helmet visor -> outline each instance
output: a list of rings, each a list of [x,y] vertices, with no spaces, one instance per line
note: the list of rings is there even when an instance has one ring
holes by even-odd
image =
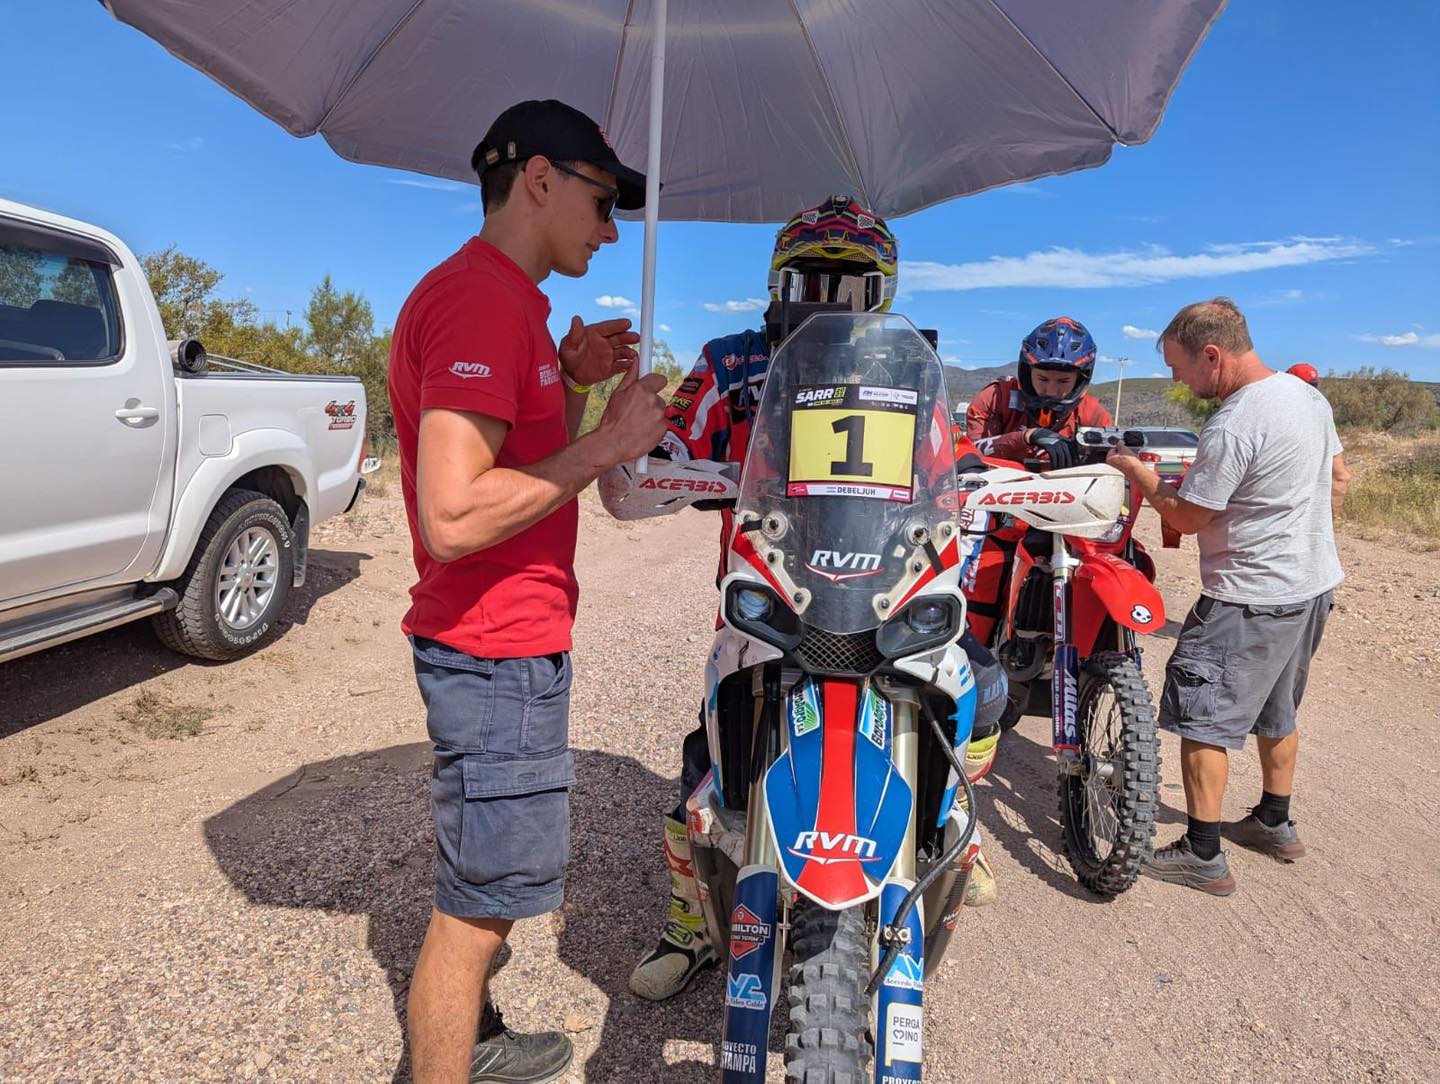
[[[885,302],[885,275],[879,271],[830,271],[796,268],[784,268],[778,272],[778,281],[775,295],[777,299],[798,303],[846,304],[852,312],[877,312]]]

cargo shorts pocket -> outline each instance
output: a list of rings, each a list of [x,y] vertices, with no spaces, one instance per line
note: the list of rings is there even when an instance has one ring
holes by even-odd
[[[492,723],[496,714],[497,660],[472,656],[440,643],[420,637],[412,637],[416,678],[427,713],[427,731],[434,746],[462,753],[485,751],[490,745]]]
[[[1183,722],[1212,722],[1216,717],[1225,670],[1223,650],[1181,645],[1167,664],[1166,679],[1162,695],[1161,711],[1163,716]]]
[[[567,652],[515,661],[525,667],[526,698],[523,706],[518,751],[523,756],[541,756],[568,748],[568,726],[569,704],[572,676],[570,656]]]
[[[568,790],[575,782],[573,755],[566,749],[545,756],[502,759],[473,754],[462,757],[463,802],[456,872],[469,884],[492,886],[496,894],[514,896],[551,885],[563,876],[569,850]]]

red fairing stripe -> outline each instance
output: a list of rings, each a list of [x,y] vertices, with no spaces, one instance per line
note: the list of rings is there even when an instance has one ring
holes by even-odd
[[[853,837],[856,831],[855,794],[855,745],[857,733],[858,682],[838,679],[821,679],[820,686],[823,718],[821,784],[815,827],[816,833],[828,833],[836,837]],[[851,853],[822,854],[823,861],[808,861],[798,879],[797,886],[816,898],[837,904],[857,898],[867,893],[868,887],[859,859]]]
[[[911,599],[921,590],[936,578],[938,574],[932,563],[895,606],[896,611]],[[941,572],[946,571],[959,563],[959,534],[952,536],[951,540],[940,552]]]
[[[731,543],[731,550],[743,559],[757,571],[775,589],[777,594],[790,606],[791,602],[786,591],[774,576],[756,550],[747,533],[736,528]]]

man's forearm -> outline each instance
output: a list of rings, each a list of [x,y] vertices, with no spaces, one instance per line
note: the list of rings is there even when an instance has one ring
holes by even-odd
[[[464,499],[456,504],[464,509],[451,515],[435,514],[425,534],[426,548],[439,561],[451,561],[507,540],[556,510],[577,495],[611,465],[592,433],[577,439],[555,455],[526,466],[514,468],[493,467],[478,475],[468,486]]]
[[[1194,534],[1203,528],[1212,517],[1213,513],[1181,498],[1176,488],[1162,480],[1157,473],[1137,461],[1137,466],[1126,470],[1125,474],[1136,486],[1143,498],[1156,510],[1167,525],[1183,534]]]

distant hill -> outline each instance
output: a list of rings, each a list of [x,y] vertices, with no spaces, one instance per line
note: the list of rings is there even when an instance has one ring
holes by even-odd
[[[1190,420],[1184,411],[1165,400],[1165,392],[1174,385],[1171,380],[1156,378],[1133,378],[1125,381],[1121,399],[1122,421],[1132,425],[1180,425],[1191,428]],[[951,406],[970,400],[989,383],[1014,374],[1015,366],[1007,365],[970,369],[947,365],[945,369],[947,396]],[[1115,413],[1116,383],[1108,382],[1091,388],[1092,394],[1098,395],[1113,417]]]
[[[957,403],[966,402],[991,382],[1013,374],[1015,370],[1014,365],[1007,365],[967,369],[947,364],[944,368],[946,382],[947,398],[953,408]]]

